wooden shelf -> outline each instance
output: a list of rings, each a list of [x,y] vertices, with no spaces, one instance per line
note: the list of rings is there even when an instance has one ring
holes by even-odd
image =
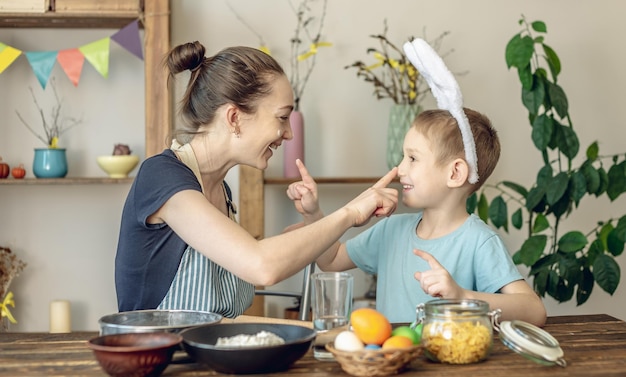
[[[317,184],[364,184],[375,183],[381,178],[369,177],[313,177]],[[270,185],[287,185],[294,182],[299,181],[299,178],[270,177],[264,177],[264,183]]]
[[[315,177],[313,178],[317,184],[373,184],[377,182],[381,177]],[[263,183],[267,185],[287,185],[300,180],[297,178],[271,177],[264,177]],[[396,179],[394,183],[398,180]]]
[[[0,185],[65,185],[88,184],[129,184],[133,182],[134,178],[132,177],[117,179],[102,177],[68,177],[64,178],[34,178],[16,179],[12,178],[0,179]]]
[[[96,14],[86,13],[69,13],[47,12],[45,13],[0,13],[0,28],[120,28],[128,24],[138,18],[143,18],[143,13],[137,12],[100,12]]]

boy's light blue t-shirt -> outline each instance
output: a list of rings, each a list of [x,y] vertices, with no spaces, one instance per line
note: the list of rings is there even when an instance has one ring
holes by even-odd
[[[376,302],[377,310],[381,312],[393,323],[414,321],[416,317],[416,305],[437,299],[424,293],[419,283],[414,277],[414,272],[430,270],[428,263],[413,253],[413,249],[419,249],[432,254],[462,288],[480,292],[495,293],[511,282],[523,279],[501,239],[496,232],[475,215],[471,215],[460,228],[445,236],[429,240],[420,239],[416,233],[417,226],[422,217],[422,212],[407,214],[398,214],[382,220],[346,243],[348,254],[357,267],[370,274],[378,274]]]

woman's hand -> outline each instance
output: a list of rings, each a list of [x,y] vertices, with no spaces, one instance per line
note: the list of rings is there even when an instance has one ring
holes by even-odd
[[[323,217],[323,213],[320,210],[316,183],[309,173],[304,164],[301,160],[297,159],[296,164],[299,170],[302,180],[289,185],[286,192],[287,196],[293,201],[296,209],[303,217],[307,224],[315,221]]]
[[[372,216],[380,217],[389,216],[396,210],[398,201],[398,192],[396,189],[387,187],[394,179],[397,175],[397,167],[394,167],[376,183],[346,205],[345,208],[355,213],[354,226],[361,226],[366,224]]]

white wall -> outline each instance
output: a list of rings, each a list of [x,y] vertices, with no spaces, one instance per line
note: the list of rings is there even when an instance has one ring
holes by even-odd
[[[511,2],[446,0],[438,1],[395,0],[369,4],[356,0],[330,0],[324,37],[335,45],[320,50],[317,65],[301,103],[306,120],[306,164],[315,176],[380,176],[386,171],[384,142],[389,101],[377,101],[371,94],[373,88],[355,77],[355,72],[342,67],[366,56],[365,49],[373,45],[369,35],[382,32],[383,18],[388,18],[390,38],[400,44],[410,36],[420,36],[424,27],[431,37],[450,30],[443,47],[456,49],[446,60],[452,72],[470,71],[458,80],[467,105],[488,114],[499,131],[504,153],[491,181],[507,179],[529,184],[541,163],[529,137],[530,127],[519,98],[520,88],[515,71],[507,71],[503,51],[508,40],[520,30],[517,21],[523,13],[530,20],[544,20],[548,27],[547,41],[562,59],[563,70],[559,82],[568,95],[573,122],[583,148],[599,139],[602,154],[624,153],[626,115],[620,111],[624,99],[626,53],[621,47],[626,28],[621,19],[626,7],[620,0],[570,2],[565,0]],[[0,186],[0,244],[9,246],[30,264],[12,287],[18,299],[15,313],[21,322],[13,328],[23,331],[47,330],[47,304],[58,296],[73,301],[74,329],[97,329],[97,318],[116,310],[113,287],[113,260],[121,209],[128,185],[111,186]],[[110,78],[104,79],[87,67],[80,86],[63,85],[63,95],[72,96],[72,110],[83,109],[87,123],[67,134],[66,145],[80,154],[70,161],[70,174],[102,175],[95,164],[95,155],[108,154],[114,142],[125,141],[143,155],[143,83],[141,62],[121,49],[114,51]],[[172,45],[199,39],[211,54],[229,45],[258,45],[257,38],[236,20],[224,1],[179,0],[172,2]],[[0,112],[5,115],[0,125],[0,153],[6,161],[19,160],[29,165],[36,142],[13,117],[14,108],[29,109],[28,85],[38,86],[24,59],[0,75]],[[276,57],[288,69],[287,55],[295,21],[286,0],[232,0],[228,1],[262,35]],[[71,47],[98,39],[94,35],[111,35],[113,31],[32,31],[0,29],[0,41],[24,49],[47,49],[55,43]],[[606,313],[626,320],[621,308],[626,294],[623,284],[612,297],[596,286],[591,299],[582,307],[545,300],[550,315],[581,313]],[[614,203],[586,198],[577,214],[564,228],[591,229],[597,220],[624,215],[626,199],[621,198]],[[283,186],[270,186],[266,193],[266,235],[275,234],[298,217],[284,196]],[[327,185],[320,188],[324,210],[331,211],[355,196],[364,186]],[[282,156],[279,151],[270,163],[267,176],[281,175]],[[502,235],[513,251],[520,247],[520,235]],[[357,272],[358,296],[366,290],[367,279]],[[277,287],[299,289],[299,279],[293,278]],[[272,314],[279,315],[284,302],[271,303]],[[237,171],[228,178],[237,196]],[[357,233],[360,229],[348,231],[346,238]],[[102,108],[104,98],[114,102]],[[624,270],[625,257],[617,258]]]

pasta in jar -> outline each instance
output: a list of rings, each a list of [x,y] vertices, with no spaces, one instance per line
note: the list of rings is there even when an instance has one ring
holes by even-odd
[[[434,361],[452,364],[466,364],[478,362],[487,358],[490,354],[493,342],[493,329],[489,312],[489,307],[486,302],[478,300],[436,300],[418,306],[418,309],[424,312],[421,344],[424,348],[424,352],[427,357]]]

